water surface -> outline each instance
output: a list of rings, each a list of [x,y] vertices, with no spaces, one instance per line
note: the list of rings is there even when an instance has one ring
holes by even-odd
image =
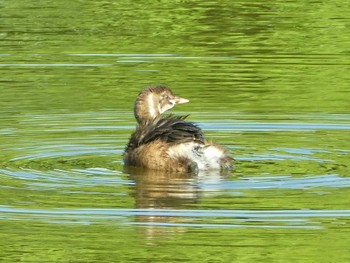
[[[0,62],[0,221],[0,258],[5,262],[331,262],[346,262],[350,260],[348,247],[350,232],[350,144],[349,45],[349,7],[340,1],[238,2],[205,1],[167,2],[150,1],[146,3],[123,1],[85,2],[87,1],[0,1],[2,16]],[[134,100],[140,89],[151,84],[169,85],[175,93],[192,101],[171,111],[176,114],[190,114],[188,119],[199,124],[208,138],[225,146],[235,158],[235,170],[228,174],[201,172],[196,176],[124,168],[121,155],[135,124],[132,112]]]

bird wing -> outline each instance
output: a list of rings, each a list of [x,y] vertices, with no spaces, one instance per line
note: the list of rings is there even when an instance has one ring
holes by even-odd
[[[190,122],[185,121],[186,116],[169,116],[157,119],[151,123],[138,128],[134,135],[134,139],[138,138],[136,145],[146,144],[150,142],[158,139],[165,142],[175,144],[180,143],[191,142],[195,141],[200,143],[204,143],[204,137],[202,132],[200,128],[196,125]]]

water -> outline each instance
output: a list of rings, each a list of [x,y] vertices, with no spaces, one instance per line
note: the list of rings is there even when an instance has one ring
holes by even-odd
[[[2,24],[0,31],[0,221],[0,262],[349,262],[350,258],[348,246],[350,239],[350,173],[349,48],[350,44],[349,7],[340,1],[236,2],[206,1],[169,2],[89,1],[0,1]],[[177,95],[189,99],[190,103],[178,106],[171,113],[186,114],[203,129],[207,137],[225,146],[235,158],[235,170],[228,174],[205,172],[192,176],[155,171],[143,171],[123,167],[122,153],[135,124],[132,112],[133,102],[140,89],[151,84],[169,85]]]

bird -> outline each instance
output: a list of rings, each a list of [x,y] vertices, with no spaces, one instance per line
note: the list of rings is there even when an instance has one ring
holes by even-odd
[[[123,155],[124,165],[149,169],[173,172],[190,173],[195,173],[202,170],[232,170],[232,159],[226,149],[220,145],[206,140],[202,131],[196,124],[186,121],[187,115],[183,116],[169,115],[162,114],[177,105],[188,103],[188,99],[175,96],[171,89],[165,86],[156,85],[144,88],[138,95],[134,104],[134,115],[137,122],[136,130],[132,134],[126,147]]]

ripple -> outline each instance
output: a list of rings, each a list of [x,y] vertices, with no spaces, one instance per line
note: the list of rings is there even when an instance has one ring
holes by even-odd
[[[19,64],[0,64],[0,67],[100,67],[111,66],[114,64],[68,64],[70,63],[64,64],[54,64],[56,63],[48,64],[35,64],[31,63],[25,64],[17,63]]]
[[[284,122],[286,123],[264,122],[228,122],[230,123],[224,122],[211,121],[209,122],[201,122],[200,126],[206,130],[220,130],[243,131],[265,132],[268,131],[305,131],[328,130],[350,130],[350,124],[326,123],[290,123]]]
[[[190,210],[168,209],[92,209],[88,208],[84,209],[28,209],[5,206],[0,206],[0,219],[7,220],[42,220],[49,223],[55,222],[66,223],[80,223],[89,224],[98,222],[123,224],[130,225],[146,225],[179,227],[230,228],[295,228],[318,229],[323,229],[322,223],[313,219],[324,219],[328,218],[340,220],[341,218],[350,219],[350,210],[253,210]],[[136,219],[141,218],[178,218],[176,222],[146,222],[141,222]],[[202,223],[198,222],[199,219],[206,222]]]
[[[49,148],[51,149],[47,149],[47,147],[36,147],[36,151],[40,153],[32,153],[28,155],[24,155],[13,158],[9,161],[27,160],[44,159],[52,158],[67,157],[74,157],[82,155],[95,154],[93,155],[106,154],[114,154],[121,153],[121,150],[109,149],[100,149],[85,147],[81,145],[75,145],[77,146],[69,145],[58,145]]]
[[[175,54],[137,54],[125,54],[113,53],[109,54],[105,53],[99,54],[90,54],[86,53],[84,54],[69,54],[72,56],[79,56],[86,57],[84,56],[93,57],[169,57],[178,56]]]
[[[333,161],[329,159],[315,158],[314,158],[310,156],[297,155],[293,155],[274,153],[266,153],[262,154],[251,154],[248,156],[242,156],[234,158],[237,160],[246,161],[252,161],[275,160],[273,161],[280,160],[294,160],[299,161],[303,160],[310,161],[325,162],[329,162]],[[299,150],[302,151],[302,149]]]
[[[61,170],[59,169],[44,171],[28,169],[22,169],[16,170],[10,170],[0,169],[0,173],[4,175],[24,181],[25,181],[25,184],[39,190],[45,187],[45,189],[52,188],[73,187],[71,186],[82,188],[88,186],[95,186],[104,185],[108,186],[119,185],[124,185],[133,184],[133,182],[121,178],[122,173],[118,171],[115,171],[104,168],[91,168],[83,169]]]
[[[194,113],[206,117],[206,119],[193,119],[189,120],[195,122],[205,130],[225,131],[236,131],[247,132],[252,131],[256,132],[277,131],[302,131],[333,130],[346,131],[350,130],[349,114],[315,115],[271,115],[267,116],[263,115],[229,114],[214,115],[209,113]],[[122,111],[108,110],[110,111],[90,112],[75,114],[54,114],[40,115],[32,114],[28,115],[21,122],[27,125],[34,125],[34,127],[44,127],[45,132],[68,131],[112,130],[116,130],[133,129],[135,126],[131,112],[120,110]],[[257,120],[262,119],[272,119],[269,121],[251,121],[252,118]],[[293,118],[293,122],[282,120],[288,120]],[[117,121],[118,125],[114,125]],[[320,120],[320,122],[315,121]]]
[[[124,110],[102,110],[94,112],[51,114],[28,114],[20,119],[21,128],[15,129],[6,128],[1,131],[7,135],[17,135],[16,143],[7,142],[6,149],[10,154],[7,160],[0,168],[1,176],[7,179],[12,179],[25,185],[29,189],[37,191],[43,189],[57,189],[62,193],[74,193],[89,194],[100,193],[98,189],[89,189],[85,191],[84,187],[109,186],[121,186],[136,185],[135,181],[125,177],[122,167],[122,152],[131,131],[134,127],[132,115]],[[337,171],[334,167],[341,166],[349,153],[348,149],[322,148],[322,144],[306,144],[302,142],[298,148],[295,143],[289,145],[284,142],[280,145],[273,133],[269,138],[272,142],[261,151],[256,151],[254,143],[261,143],[259,134],[253,144],[241,146],[231,146],[238,164],[247,167],[252,163],[259,165],[265,165],[269,162],[273,163],[274,169],[270,171],[263,169],[264,173],[253,174],[238,178],[227,178],[217,173],[200,173],[198,177],[185,179],[181,181],[183,188],[176,189],[184,195],[185,188],[192,189],[196,188],[207,196],[215,196],[232,192],[237,195],[236,190],[308,189],[319,188],[337,189],[350,187],[350,178],[338,175],[346,173],[346,168]],[[205,130],[215,130],[215,136],[226,141],[230,145],[234,145],[230,131],[250,132],[271,131],[291,131],[338,130],[342,131],[350,129],[347,118],[350,115],[319,115],[315,118],[305,115],[293,115],[293,119],[299,123],[281,121],[292,117],[288,115],[271,115],[269,121],[250,121],[251,117],[257,120],[266,118],[264,116],[232,114],[220,115],[221,119],[229,117],[227,121],[215,119],[215,115],[205,114],[209,119],[199,121]],[[287,167],[308,173],[301,178],[294,176],[284,175]],[[167,182],[153,182],[159,191],[170,189],[177,183]],[[322,119],[324,123],[308,123],[311,117],[316,121]],[[301,134],[303,141],[306,134]],[[115,194],[108,189],[107,193]],[[288,141],[292,137],[288,134]],[[220,137],[220,133],[226,135]],[[230,176],[235,174],[235,170]]]
[[[227,190],[246,190],[259,189],[263,190],[280,189],[299,189],[322,188],[346,188],[350,187],[350,178],[346,177],[340,177],[335,174],[331,174],[327,175],[311,176],[307,176],[300,178],[296,178],[289,176],[272,176],[246,177],[238,180],[232,181],[211,181],[210,184],[204,183],[198,185],[202,187],[208,190],[212,188],[218,191]]]

